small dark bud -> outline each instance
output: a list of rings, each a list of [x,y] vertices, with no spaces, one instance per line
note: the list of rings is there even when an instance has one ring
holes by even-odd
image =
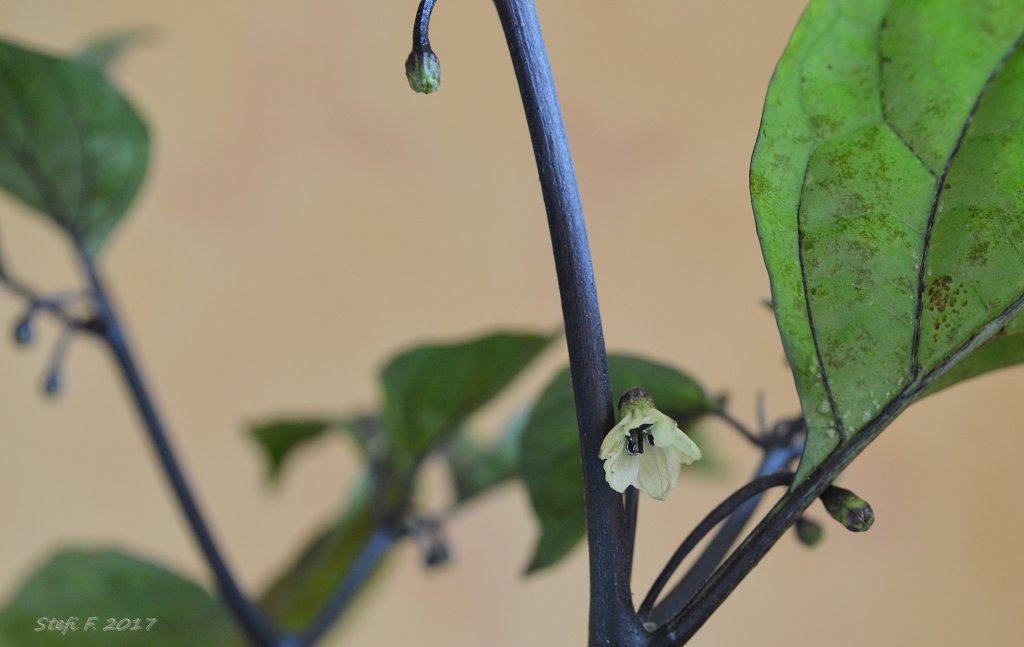
[[[60,372],[55,370],[49,373],[44,380],[43,388],[46,395],[52,397],[60,394],[63,387],[63,385]]]
[[[823,529],[821,525],[816,522],[805,517],[801,517],[797,519],[795,527],[796,535],[799,541],[806,546],[812,547],[819,543],[823,537]]]
[[[411,88],[417,92],[427,94],[439,91],[441,83],[439,59],[429,47],[422,49],[413,49],[406,61],[405,66],[407,79]]]
[[[426,566],[432,568],[441,566],[448,563],[451,558],[451,554],[445,542],[438,541],[425,548],[424,555],[424,561]]]
[[[13,336],[15,343],[21,346],[25,346],[29,344],[33,341],[33,332],[30,317],[25,317],[17,323],[13,331]]]
[[[820,497],[829,515],[849,530],[855,532],[862,532],[868,530],[874,522],[874,514],[870,505],[851,491],[831,485]]]
[[[432,568],[444,565],[450,561],[451,555],[441,524],[435,519],[414,518],[410,520],[408,528],[413,539],[419,547],[426,566]]]

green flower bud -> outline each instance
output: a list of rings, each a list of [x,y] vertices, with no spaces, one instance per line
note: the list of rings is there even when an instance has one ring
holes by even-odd
[[[821,525],[816,522],[805,517],[798,518],[795,526],[796,536],[801,543],[809,547],[812,547],[819,543],[823,537],[823,529]]]
[[[855,532],[862,532],[868,530],[874,522],[874,514],[870,505],[851,491],[831,485],[820,497],[829,515],[849,530]]]
[[[427,94],[438,91],[441,84],[439,59],[429,47],[422,49],[414,48],[407,59],[405,65],[407,78],[411,88],[417,92]]]

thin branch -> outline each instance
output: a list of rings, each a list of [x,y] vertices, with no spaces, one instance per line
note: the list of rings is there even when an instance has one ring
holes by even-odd
[[[765,441],[752,431],[743,423],[734,417],[727,411],[723,407],[712,413],[727,423],[743,436],[747,440],[756,446],[761,447],[765,446]]]
[[[493,0],[502,25],[517,78],[535,154],[552,243],[562,305],[580,439],[587,519],[590,568],[590,645],[623,645],[642,644],[647,636],[632,606],[629,578],[629,561],[625,538],[626,518],[621,496],[606,485],[599,455],[600,442],[615,423],[602,326],[582,207],[564,125],[536,10],[532,0]]]
[[[629,577],[632,578],[632,567],[635,557],[635,546],[638,518],[639,496],[639,490],[634,487],[628,487],[624,495],[624,503],[626,511],[625,547],[625,551],[628,557]]]
[[[393,530],[386,528],[378,528],[366,542],[337,587],[334,593],[300,639],[300,645],[307,646],[315,644],[345,612],[360,590],[379,565],[381,561],[401,535]]]
[[[648,614],[642,616],[644,620],[649,620],[659,625],[664,623],[687,604],[696,592],[708,579],[729,552],[750,520],[764,495],[764,491],[750,498],[735,510],[724,523],[690,569],[685,573],[681,579]],[[802,448],[802,442],[796,445],[776,446],[767,449],[754,475],[754,479],[785,469],[794,458],[798,457]]]
[[[244,595],[222,555],[212,534],[206,523],[175,454],[160,416],[150,395],[115,311],[93,260],[80,246],[79,254],[93,297],[99,324],[99,333],[114,356],[132,396],[158,458],[192,532],[209,566],[213,572],[225,600],[253,644],[263,647],[273,647],[279,643],[275,630],[261,610]]]
[[[867,445],[875,439],[888,424],[943,373],[937,369],[932,377],[908,389],[902,398],[892,402],[859,432],[838,448],[808,477],[784,496],[719,568],[688,605],[652,635],[652,647],[673,647],[684,644],[688,641],[796,520]]]
[[[773,487],[788,485],[792,483],[795,475],[791,472],[776,472],[755,479],[737,490],[709,513],[684,540],[669,560],[655,581],[639,608],[640,617],[644,617],[650,612],[663,589],[682,562],[703,538],[719,523],[728,517],[750,499]]]
[[[4,286],[12,293],[27,302],[29,310],[26,314],[26,319],[36,311],[45,312],[53,316],[68,328],[89,332],[95,332],[92,321],[80,319],[69,314],[64,305],[66,299],[44,296],[40,293],[6,272],[2,272],[0,276],[0,285]]]

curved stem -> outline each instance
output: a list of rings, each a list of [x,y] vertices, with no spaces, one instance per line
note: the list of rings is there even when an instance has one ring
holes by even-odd
[[[736,491],[710,512],[684,540],[666,564],[649,591],[639,609],[639,613],[642,618],[648,614],[667,583],[682,562],[703,538],[719,523],[728,517],[750,499],[773,487],[792,484],[795,475],[791,472],[777,472],[757,478]]]
[[[223,557],[210,530],[205,521],[181,467],[177,460],[166,431],[135,360],[123,330],[92,258],[79,247],[79,255],[92,292],[97,313],[98,331],[115,358],[145,426],[155,451],[184,515],[201,550],[216,579],[223,597],[253,644],[263,647],[271,647],[278,644],[277,634],[263,613],[242,592]]]
[[[536,10],[532,0],[493,0],[507,41],[519,86],[536,159],[553,249],[566,333],[582,457],[590,566],[590,645],[640,645],[647,637],[632,607],[629,579],[629,560],[625,538],[626,518],[621,496],[606,485],[599,455],[600,442],[615,422],[601,320],[583,213],[564,125]]]
[[[659,625],[664,623],[687,604],[696,592],[708,579],[726,556],[746,526],[764,495],[764,491],[748,499],[729,516],[690,569],[685,573],[681,579],[648,614],[641,611],[642,619],[652,621]],[[754,475],[754,479],[785,469],[794,458],[798,457],[801,444],[798,448],[790,445],[773,447],[767,450]]]
[[[431,49],[429,38],[429,25],[432,13],[436,0],[421,0],[416,13],[413,31],[413,50],[417,51],[421,50],[428,51]]]
[[[842,445],[802,482],[787,493],[755,528],[701,589],[689,604],[652,635],[654,647],[672,647],[686,643],[759,562],[767,552],[798,518],[867,445],[871,443],[888,425],[928,384],[924,384],[911,391],[904,399],[891,403],[863,429]]]

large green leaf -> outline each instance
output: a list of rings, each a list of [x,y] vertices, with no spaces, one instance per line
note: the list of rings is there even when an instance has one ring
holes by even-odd
[[[1023,347],[1018,337],[985,345],[1022,308],[1024,287],[1024,85],[1024,57],[1019,50],[1024,22],[1024,0],[813,0],[800,21],[771,81],[751,168],[751,192],[761,244],[772,285],[774,308],[809,430],[798,482],[847,439],[870,426],[875,431],[935,384],[980,347],[986,358],[957,376],[961,379],[1020,360]]]
[[[124,215],[142,183],[148,161],[149,139],[146,127],[134,109],[95,67],[38,53],[0,41],[0,186],[54,221],[95,254]]]
[[[551,335],[496,333],[465,342],[417,347],[401,354],[388,363],[381,375],[385,396],[384,425],[397,455],[415,461],[442,441],[456,433],[466,418],[493,398],[513,380],[555,337]]]
[[[541,534],[527,569],[531,572],[552,566],[568,554],[586,534],[582,473],[576,417],[569,370],[565,368],[545,388],[534,408],[523,432],[521,458],[522,477],[528,488],[533,509],[541,528]],[[673,368],[636,357],[612,354],[608,359],[613,392],[616,396],[633,387],[643,387],[652,394],[660,410],[676,419],[684,428],[700,416],[716,409],[717,405],[694,380]]]
[[[0,613],[0,647],[65,647],[70,644],[78,647],[136,645],[151,647],[219,647],[228,643],[236,633],[232,622],[219,602],[198,586],[163,568],[120,552],[110,550],[88,551],[75,549],[60,551],[31,575]],[[74,623],[57,624],[72,618]]]

